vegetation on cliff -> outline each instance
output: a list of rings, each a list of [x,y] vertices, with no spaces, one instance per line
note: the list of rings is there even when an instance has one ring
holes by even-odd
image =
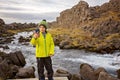
[[[91,51],[93,51],[101,53],[112,53],[116,50],[120,50],[120,44],[119,46],[120,40],[120,1],[118,0],[110,0],[109,2],[102,5],[101,6],[89,7],[88,3],[84,2],[86,1],[81,1],[76,5],[74,6],[70,9],[64,10],[66,11],[61,12],[59,17],[57,17],[57,20],[51,23],[50,22],[50,27],[51,25],[52,29],[51,33],[53,34],[55,41],[58,46],[59,44],[61,48],[69,49],[74,48],[81,49],[85,49]]]

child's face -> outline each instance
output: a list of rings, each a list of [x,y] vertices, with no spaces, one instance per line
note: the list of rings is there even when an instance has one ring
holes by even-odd
[[[45,27],[44,26],[40,26],[40,28],[39,26],[40,32],[45,32]]]

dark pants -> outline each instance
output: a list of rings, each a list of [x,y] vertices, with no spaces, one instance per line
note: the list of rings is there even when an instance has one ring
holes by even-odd
[[[52,63],[51,57],[46,57],[44,58],[37,58],[37,62],[38,72],[39,78],[45,78],[44,71],[44,67],[45,67],[47,71],[48,79],[53,78],[53,74]]]

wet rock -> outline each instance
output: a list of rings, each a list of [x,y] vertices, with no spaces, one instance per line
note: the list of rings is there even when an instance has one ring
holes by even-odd
[[[14,64],[20,66],[24,66],[26,63],[25,59],[21,51],[17,51],[13,53],[10,53],[10,58],[13,63]]]
[[[0,48],[6,49],[10,49],[9,48],[6,44],[6,46],[0,46]]]
[[[11,37],[5,37],[1,39],[0,44],[4,44],[11,43],[11,42],[13,38]]]
[[[16,52],[18,58],[21,64],[21,66],[25,66],[26,63],[25,58],[23,55],[21,51],[17,51],[19,52]]]
[[[18,73],[16,74],[15,78],[35,78],[35,73],[34,75],[35,69],[34,67],[28,67],[26,68],[20,68]]]
[[[84,63],[82,65],[81,63],[80,70],[80,74],[82,79],[85,80],[120,80],[117,78],[112,76],[108,73],[107,72],[104,68],[101,67],[95,70],[88,64]]]
[[[29,42],[30,40],[30,38],[25,38],[21,36],[20,36],[19,40],[20,44],[22,42]]]
[[[0,63],[1,63],[3,59],[2,58],[1,56],[0,58]]]
[[[117,76],[120,80],[120,69],[118,69],[117,72]]]
[[[78,74],[73,74],[70,80],[82,80],[80,75]]]
[[[96,78],[97,79],[98,79],[100,72],[107,72],[104,68],[100,67],[98,69],[94,70],[94,74]]]
[[[26,46],[30,44],[29,42],[25,42],[23,43],[22,44],[22,45],[26,45]]]
[[[1,58],[0,63],[0,78],[3,80],[9,79],[10,78],[11,79],[20,77],[21,78],[31,78],[35,77],[34,72],[35,72],[35,68],[33,67],[21,68],[26,64],[25,59],[21,52],[22,51],[17,51],[12,53],[6,54],[7,53],[0,52],[0,60]]]
[[[37,26],[37,24],[33,23],[28,23],[30,24],[25,23],[21,24],[23,23],[15,23],[17,22],[9,24],[5,24],[5,23],[1,18],[0,20],[0,38],[5,38],[1,40],[0,43],[1,44],[10,43],[12,40],[10,37],[14,35],[16,32],[17,34],[17,30],[22,31],[20,32],[25,31],[31,31],[32,29],[30,28],[36,28]],[[28,40],[28,39],[27,38],[27,40]]]
[[[10,78],[13,79],[15,78],[16,74],[16,72],[17,74],[20,67],[15,65],[10,65]]]
[[[7,79],[7,77],[8,79],[10,74],[9,73],[10,68],[8,63],[7,60],[5,60],[1,62],[0,65],[0,77],[4,79],[3,80]]]
[[[5,59],[8,64],[12,64],[12,63],[10,59],[9,54],[7,54],[4,52],[0,52],[0,56],[3,62]]]
[[[68,74],[69,72],[61,69],[57,69],[57,71],[55,72],[62,74]]]
[[[61,77],[65,77],[69,76],[70,73],[68,71],[61,69],[57,69],[54,75],[54,76]]]
[[[4,49],[9,49],[9,47],[8,46],[4,46]]]
[[[12,37],[8,37],[6,38],[5,39],[4,44],[7,43],[11,43],[12,40],[13,42]]]
[[[94,73],[94,69],[92,68],[93,67],[88,64],[84,63],[85,64],[81,64],[80,67],[80,74],[83,79],[88,80],[97,80],[97,79]]]
[[[120,80],[110,75],[106,72],[100,72],[100,74],[98,80]]]
[[[13,53],[8,54],[10,55],[10,58],[13,64],[16,65],[20,66],[21,64],[19,61],[18,56],[17,58],[17,54]]]

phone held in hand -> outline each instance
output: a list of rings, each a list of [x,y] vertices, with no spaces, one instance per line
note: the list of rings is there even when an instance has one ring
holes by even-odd
[[[40,31],[39,29],[36,29],[35,32],[36,33],[38,34]]]
[[[38,29],[36,29],[34,33],[34,38],[38,38],[40,35],[39,36],[40,30]]]

